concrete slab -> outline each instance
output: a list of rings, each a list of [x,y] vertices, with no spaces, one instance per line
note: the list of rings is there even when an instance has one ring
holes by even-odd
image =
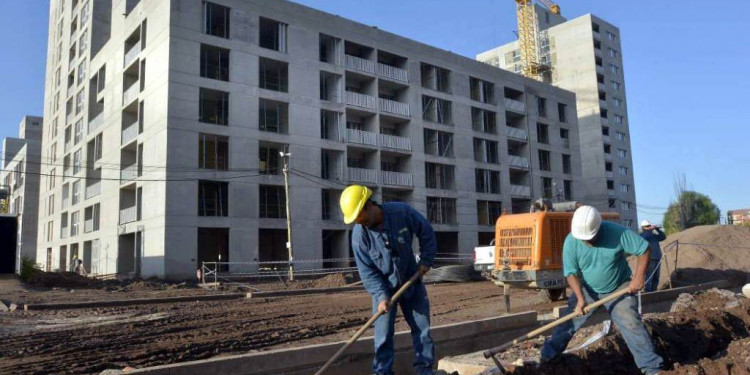
[[[228,300],[245,298],[245,294],[241,293],[230,293],[228,294],[223,294],[200,296],[169,297],[159,298],[135,299],[83,302],[26,304],[24,305],[24,310],[50,310],[73,309],[78,309],[104,307],[123,306],[151,304],[186,302],[199,301],[207,301]]]
[[[356,286],[350,286],[331,288],[322,288],[300,289],[273,291],[267,291],[249,292],[246,294],[246,298],[262,298],[273,297],[296,296],[301,295],[324,294],[345,292],[352,291],[364,291],[364,287],[360,285]]]

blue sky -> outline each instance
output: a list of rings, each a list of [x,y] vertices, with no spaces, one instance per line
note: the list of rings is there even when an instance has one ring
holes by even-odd
[[[744,190],[750,187],[750,144],[746,104],[750,87],[749,73],[750,41],[747,36],[746,0],[723,1],[720,6],[704,0],[663,1],[643,0],[569,0],[560,3],[564,16],[570,19],[590,12],[618,26],[621,31],[639,217],[661,222],[661,215],[673,196],[673,181],[676,174],[684,173],[692,189],[710,196],[725,214],[728,209],[750,207],[750,195]],[[516,25],[513,0],[366,0],[299,0],[297,2],[470,57],[477,53],[512,40]],[[17,124],[24,114],[42,114],[48,19],[48,0],[0,1],[0,50],[4,51],[0,64],[0,137],[17,136]]]

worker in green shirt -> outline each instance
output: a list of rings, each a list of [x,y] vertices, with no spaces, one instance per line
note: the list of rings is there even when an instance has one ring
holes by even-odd
[[[658,374],[662,366],[663,359],[655,353],[648,333],[638,312],[636,298],[632,295],[644,288],[646,270],[648,266],[651,251],[647,242],[632,230],[611,222],[603,222],[597,209],[590,206],[582,206],[575,211],[571,225],[571,232],[566,238],[563,248],[563,272],[573,293],[568,302],[568,313],[575,312],[580,316],[559,326],[545,343],[541,353],[541,362],[548,362],[557,359],[565,349],[576,331],[582,327],[594,311],[584,314],[585,306],[608,296],[624,286],[630,289],[630,293],[604,305],[620,332],[632,354],[639,369],[646,375]],[[630,254],[637,256],[636,270],[634,277],[625,258]]]

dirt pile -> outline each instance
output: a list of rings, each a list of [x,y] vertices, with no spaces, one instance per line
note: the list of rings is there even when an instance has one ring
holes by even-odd
[[[38,270],[33,270],[30,276],[26,281],[26,284],[32,286],[38,286],[50,288],[56,287],[59,288],[95,288],[100,287],[104,284],[101,281],[71,273],[46,272]]]
[[[692,297],[683,297],[681,301],[675,305],[670,313],[656,314],[645,319],[656,351],[664,358],[666,371],[662,374],[750,374],[750,362],[748,358],[750,347],[750,299],[737,297],[734,293],[715,289]],[[511,373],[516,375],[571,374],[639,374],[629,350],[619,332],[602,339],[580,351],[563,355],[559,361],[535,366],[524,366],[515,368]],[[537,340],[533,344],[535,351],[542,344]]]
[[[669,236],[660,244],[665,256],[660,273],[660,289],[668,286],[668,277],[670,270],[673,274],[673,285],[678,286],[706,282],[722,279],[744,281],[750,274],[750,227],[709,225],[694,227]],[[676,247],[667,248],[667,245],[679,240],[679,252]],[[631,267],[635,267],[635,258],[630,258]],[[677,272],[675,272],[675,258],[677,258]],[[668,261],[668,268],[664,263]]]

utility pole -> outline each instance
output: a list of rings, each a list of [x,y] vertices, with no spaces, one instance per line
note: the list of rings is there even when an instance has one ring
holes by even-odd
[[[287,149],[284,151],[280,151],[279,154],[282,158],[283,162],[283,169],[285,184],[285,195],[286,213],[287,231],[288,241],[285,243],[288,251],[289,273],[289,281],[294,281],[293,251],[292,244],[292,235],[291,216],[290,207],[289,184],[289,160],[291,156]]]

